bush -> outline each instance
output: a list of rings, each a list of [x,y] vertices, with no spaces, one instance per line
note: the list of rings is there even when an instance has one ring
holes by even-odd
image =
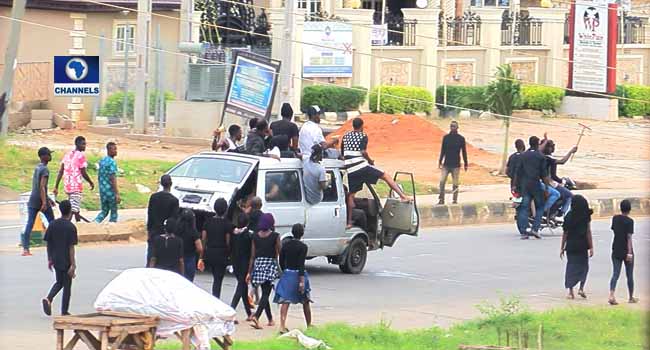
[[[524,85],[522,88],[523,108],[542,111],[551,110],[555,111],[560,105],[565,94],[565,90],[560,88],[534,85]]]
[[[484,94],[485,96],[486,87],[482,86],[474,86],[470,87],[464,86],[447,86],[447,106],[443,106],[444,102],[444,86],[437,87],[436,96],[436,100],[437,106],[443,113],[459,109],[455,107],[483,110],[486,109],[485,99]],[[456,106],[454,107],[448,107],[450,106]]]
[[[625,91],[624,95],[628,98],[640,101],[619,100],[619,103],[624,102],[623,107],[623,115],[628,117],[639,116],[645,116],[650,115],[650,86],[632,85],[624,85],[623,87]],[[642,101],[648,101],[646,102],[640,102]]]
[[[430,113],[432,109],[434,102],[431,92],[424,88],[407,86],[381,86],[373,89],[370,95],[369,103],[372,111],[377,113],[377,96],[380,87],[381,89],[381,95],[379,111],[390,114],[395,113],[402,113],[411,114],[417,112],[423,112]]]
[[[327,85],[312,85],[303,88],[301,100],[301,110],[305,112],[310,105],[318,105],[324,112],[342,112],[358,110],[360,105],[364,104],[367,93],[367,89],[362,87],[347,88],[343,87]]]
[[[108,96],[99,113],[101,116],[108,117],[122,117],[123,113],[123,101],[124,93],[121,91]],[[135,94],[131,90],[127,94],[127,118],[133,120]],[[159,92],[156,90],[151,90],[149,98],[149,112],[151,116],[155,114],[157,100]],[[167,91],[164,96],[165,108],[167,101],[176,99],[172,93]]]
[[[626,113],[625,109],[627,101],[623,99],[619,99],[618,102],[618,109],[619,117],[629,117]],[[627,92],[626,88],[622,85],[617,85],[616,88],[614,95],[615,96],[623,98],[628,98]]]

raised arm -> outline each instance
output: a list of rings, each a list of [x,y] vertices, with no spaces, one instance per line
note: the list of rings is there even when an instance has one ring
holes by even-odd
[[[556,161],[556,163],[561,165],[566,163],[570,158],[573,154],[577,152],[577,146],[573,146],[571,150],[568,151],[566,155],[562,158]]]

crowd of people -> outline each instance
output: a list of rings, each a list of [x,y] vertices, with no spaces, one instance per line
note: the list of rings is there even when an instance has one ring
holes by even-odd
[[[260,318],[265,314],[270,327],[275,325],[270,302],[280,305],[280,332],[287,332],[286,319],[290,304],[301,304],[308,327],[312,321],[309,273],[304,269],[309,247],[301,241],[305,229],[299,222],[293,226],[290,240],[281,244],[273,215],[262,211],[262,200],[258,197],[249,198],[243,203],[241,213],[232,218],[227,215],[229,205],[224,198],[214,201],[214,216],[210,217],[198,228],[194,211],[180,208],[178,199],[171,193],[172,179],[168,174],[160,178],[161,190],[151,195],[148,205],[146,229],[148,234],[146,266],[176,272],[193,281],[197,271],[211,270],[213,280],[211,294],[221,299],[223,280],[229,265],[238,282],[230,305],[236,309],[241,301],[252,328],[261,329]],[[352,121],[353,130],[343,136],[340,143],[338,138],[326,139],[320,126],[320,108],[311,105],[307,112],[309,119],[301,128],[291,121],[293,111],[290,105],[284,104],[281,109],[282,119],[269,124],[266,120],[250,119],[246,139],[241,125],[231,125],[225,138],[216,131],[212,147],[214,151],[244,153],[273,158],[298,158],[302,160],[306,200],[311,205],[318,205],[328,184],[322,162],[324,158],[342,159],[348,174],[348,185],[345,189],[348,208],[348,226],[356,223],[354,203],[355,195],[365,183],[375,184],[381,178],[405,201],[410,200],[386,173],[376,167],[368,152],[368,136],[363,129],[363,119],[357,118]],[[554,158],[555,144],[545,136],[542,140],[534,136],[530,137],[528,151],[521,139],[515,141],[516,152],[508,159],[506,171],[511,180],[512,192],[523,199],[517,210],[517,225],[522,239],[540,238],[539,229],[543,213],[549,211],[558,199],[563,199],[559,219],[564,223],[560,257],[567,257],[565,284],[569,298],[575,298],[574,289],[578,284],[578,295],[586,299],[585,285],[589,268],[589,258],[594,255],[590,223],[592,211],[583,196],[573,194],[563,186],[563,179],[557,176],[557,166],[565,163],[578,150],[575,146],[561,159]],[[42,302],[44,313],[51,315],[51,303],[55,296],[63,289],[62,314],[68,314],[71,295],[71,285],[76,273],[75,246],[77,242],[77,230],[72,220],[83,221],[80,211],[85,181],[93,191],[95,184],[86,171],[88,164],[85,156],[86,140],[81,135],[74,140],[74,148],[65,154],[59,168],[53,192],[57,196],[61,180],[67,198],[58,202],[61,218],[55,219],[52,208],[56,204],[48,195],[49,165],[53,151],[43,146],[37,152],[40,161],[33,173],[31,194],[27,204],[29,217],[22,238],[23,256],[29,256],[30,233],[37,215],[41,212],[49,223],[44,238],[47,243],[48,267],[55,272],[56,281]],[[614,293],[621,270],[625,265],[630,302],[635,303],[633,278],[634,258],[632,239],[634,223],[630,216],[631,206],[629,201],[621,201],[621,214],[611,219],[614,238],[612,249],[613,274],[610,283],[609,304],[617,305]],[[106,155],[98,162],[98,180],[101,210],[94,221],[118,221],[117,207],[121,200],[118,187],[117,146],[113,141],[106,144]],[[461,155],[466,172],[468,167],[465,139],[458,133],[458,123],[454,121],[442,143],[439,165],[442,170],[440,204],[444,204],[444,187],[449,173],[453,179],[453,202],[457,203]],[[535,207],[532,227],[528,224],[533,202]]]

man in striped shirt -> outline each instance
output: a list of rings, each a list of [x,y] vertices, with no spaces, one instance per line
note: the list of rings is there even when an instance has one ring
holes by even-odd
[[[354,130],[347,133],[343,136],[342,141],[341,152],[345,160],[345,164],[348,174],[349,192],[347,197],[348,209],[348,227],[353,226],[352,215],[352,210],[355,206],[354,204],[355,194],[362,189],[364,183],[375,185],[379,179],[384,180],[389,186],[394,191],[399,195],[402,200],[407,201],[411,200],[384,171],[374,167],[374,162],[367,153],[368,137],[363,131],[363,119],[356,117],[353,121],[353,126]]]

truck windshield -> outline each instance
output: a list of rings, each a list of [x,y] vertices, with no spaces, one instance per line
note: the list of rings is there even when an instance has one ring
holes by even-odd
[[[226,159],[208,158],[196,157],[187,160],[180,164],[168,174],[173,177],[187,177],[204,179],[221,181],[233,183],[240,183],[244,178],[251,166],[249,163],[233,160]]]

